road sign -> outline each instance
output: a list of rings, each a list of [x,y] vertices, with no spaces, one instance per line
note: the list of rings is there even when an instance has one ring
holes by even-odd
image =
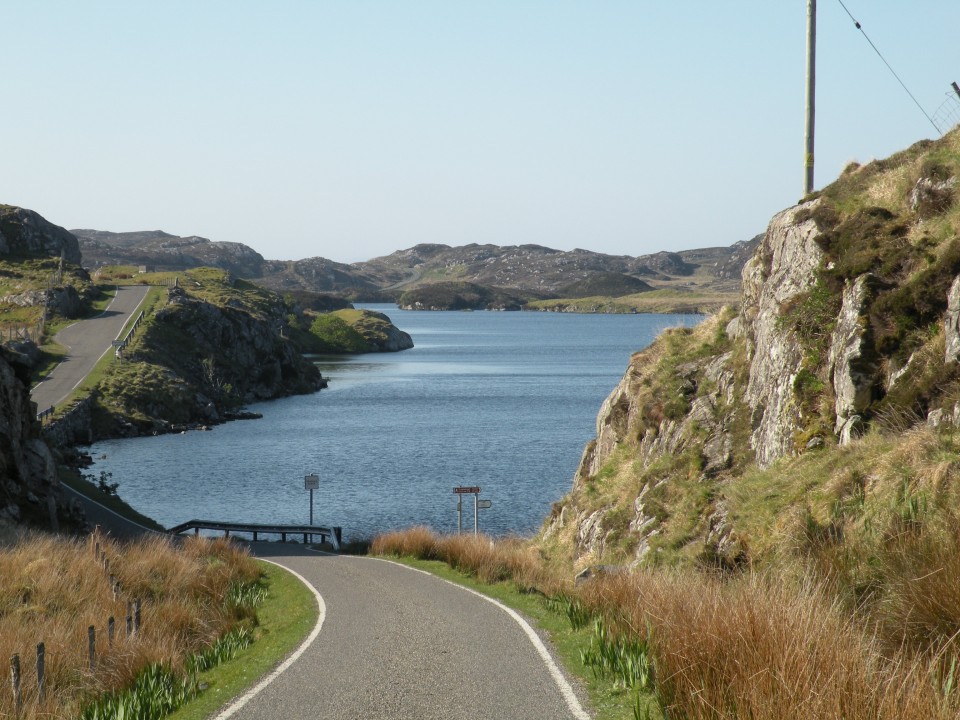
[[[306,490],[314,490],[319,489],[319,476],[314,474],[304,476],[304,486]]]
[[[489,509],[492,505],[492,501],[488,500],[479,500],[477,504],[477,509]]]
[[[472,486],[466,486],[462,487],[455,487],[452,491],[456,494],[477,494],[481,491],[480,487]]]

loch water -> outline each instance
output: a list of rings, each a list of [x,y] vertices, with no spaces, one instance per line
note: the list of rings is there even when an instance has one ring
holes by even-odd
[[[585,444],[595,435],[595,421],[600,405],[621,378],[632,353],[647,346],[663,328],[698,323],[701,315],[595,315],[525,312],[405,312],[392,305],[366,305],[388,314],[396,325],[411,334],[416,347],[404,352],[316,358],[330,387],[314,394],[250,405],[263,419],[226,423],[211,431],[98,442],[90,449],[96,463],[89,473],[110,472],[120,495],[136,509],[168,527],[193,518],[243,522],[304,523],[309,519],[309,493],[304,490],[304,474],[318,474],[321,486],[314,493],[315,523],[342,526],[345,538],[370,537],[381,531],[422,524],[444,533],[457,530],[455,485],[479,486],[492,507],[479,511],[480,530],[497,535],[535,533],[555,502],[569,490]],[[463,528],[473,530],[473,496],[464,496]]]

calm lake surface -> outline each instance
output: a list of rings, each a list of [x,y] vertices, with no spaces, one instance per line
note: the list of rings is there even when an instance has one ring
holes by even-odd
[[[383,531],[422,523],[442,532],[456,531],[456,497],[451,490],[458,485],[480,486],[493,507],[480,511],[480,529],[493,534],[532,533],[541,525],[552,504],[568,491],[585,444],[595,435],[595,418],[602,402],[623,375],[631,353],[648,345],[663,328],[700,322],[697,315],[588,315],[524,312],[410,312],[388,305],[366,305],[387,313],[398,327],[412,334],[416,348],[402,352],[316,359],[330,386],[318,393],[257,404],[249,408],[263,414],[262,420],[231,422],[205,432],[100,442],[93,446],[94,472],[110,471],[122,497],[140,511],[168,527],[193,518],[256,522],[305,523],[309,518],[309,493],[304,490],[304,474],[318,473],[321,487],[314,493],[315,523],[343,526],[345,538],[369,537]],[[473,498],[465,495],[463,528],[473,530]]]

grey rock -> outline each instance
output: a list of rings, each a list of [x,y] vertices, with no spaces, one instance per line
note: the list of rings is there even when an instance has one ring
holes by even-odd
[[[911,210],[917,213],[922,217],[929,217],[940,214],[949,208],[954,200],[957,177],[951,177],[944,180],[930,177],[921,177],[911,191],[909,197]]]
[[[750,442],[759,465],[765,467],[793,450],[793,435],[801,426],[800,414],[793,391],[793,381],[801,365],[803,354],[799,341],[792,332],[784,332],[779,323],[780,309],[786,302],[811,289],[815,283],[816,271],[824,256],[816,241],[820,231],[813,219],[796,222],[798,211],[816,209],[819,199],[783,211],[774,216],[756,253],[743,269],[743,295],[740,319],[746,333],[750,362],[749,379],[744,398],[753,413],[754,430]]]
[[[870,274],[863,274],[844,289],[841,309],[831,339],[828,371],[832,379],[835,395],[835,412],[836,416],[835,433],[840,434],[850,418],[861,414],[870,404],[874,380],[874,370],[864,357],[865,322],[862,317],[870,292],[869,288]],[[851,437],[848,431],[843,437],[840,444],[846,444]]]
[[[819,436],[814,436],[806,443],[805,448],[807,450],[812,450],[824,447],[825,443],[824,439]]]
[[[948,292],[948,307],[944,318],[945,338],[945,363],[956,363],[960,357],[960,276],[956,276]]]

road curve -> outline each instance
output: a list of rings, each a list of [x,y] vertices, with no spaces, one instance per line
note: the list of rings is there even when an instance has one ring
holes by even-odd
[[[501,609],[481,597],[441,579],[399,565],[372,558],[316,554],[296,545],[254,543],[254,553],[298,572],[322,594],[327,613],[318,637],[289,668],[241,707],[217,717],[244,720],[272,720],[276,718],[326,718],[338,720],[454,720],[478,718],[529,720],[587,718],[574,696],[570,704],[521,626]]]
[[[119,286],[116,295],[106,310],[99,316],[77,322],[65,328],[55,335],[54,340],[69,349],[67,357],[54,369],[50,375],[31,390],[31,398],[37,405],[38,411],[57,405],[67,398],[73,390],[91,371],[103,354],[109,350],[128,319],[141,303],[149,288],[145,286]]]

